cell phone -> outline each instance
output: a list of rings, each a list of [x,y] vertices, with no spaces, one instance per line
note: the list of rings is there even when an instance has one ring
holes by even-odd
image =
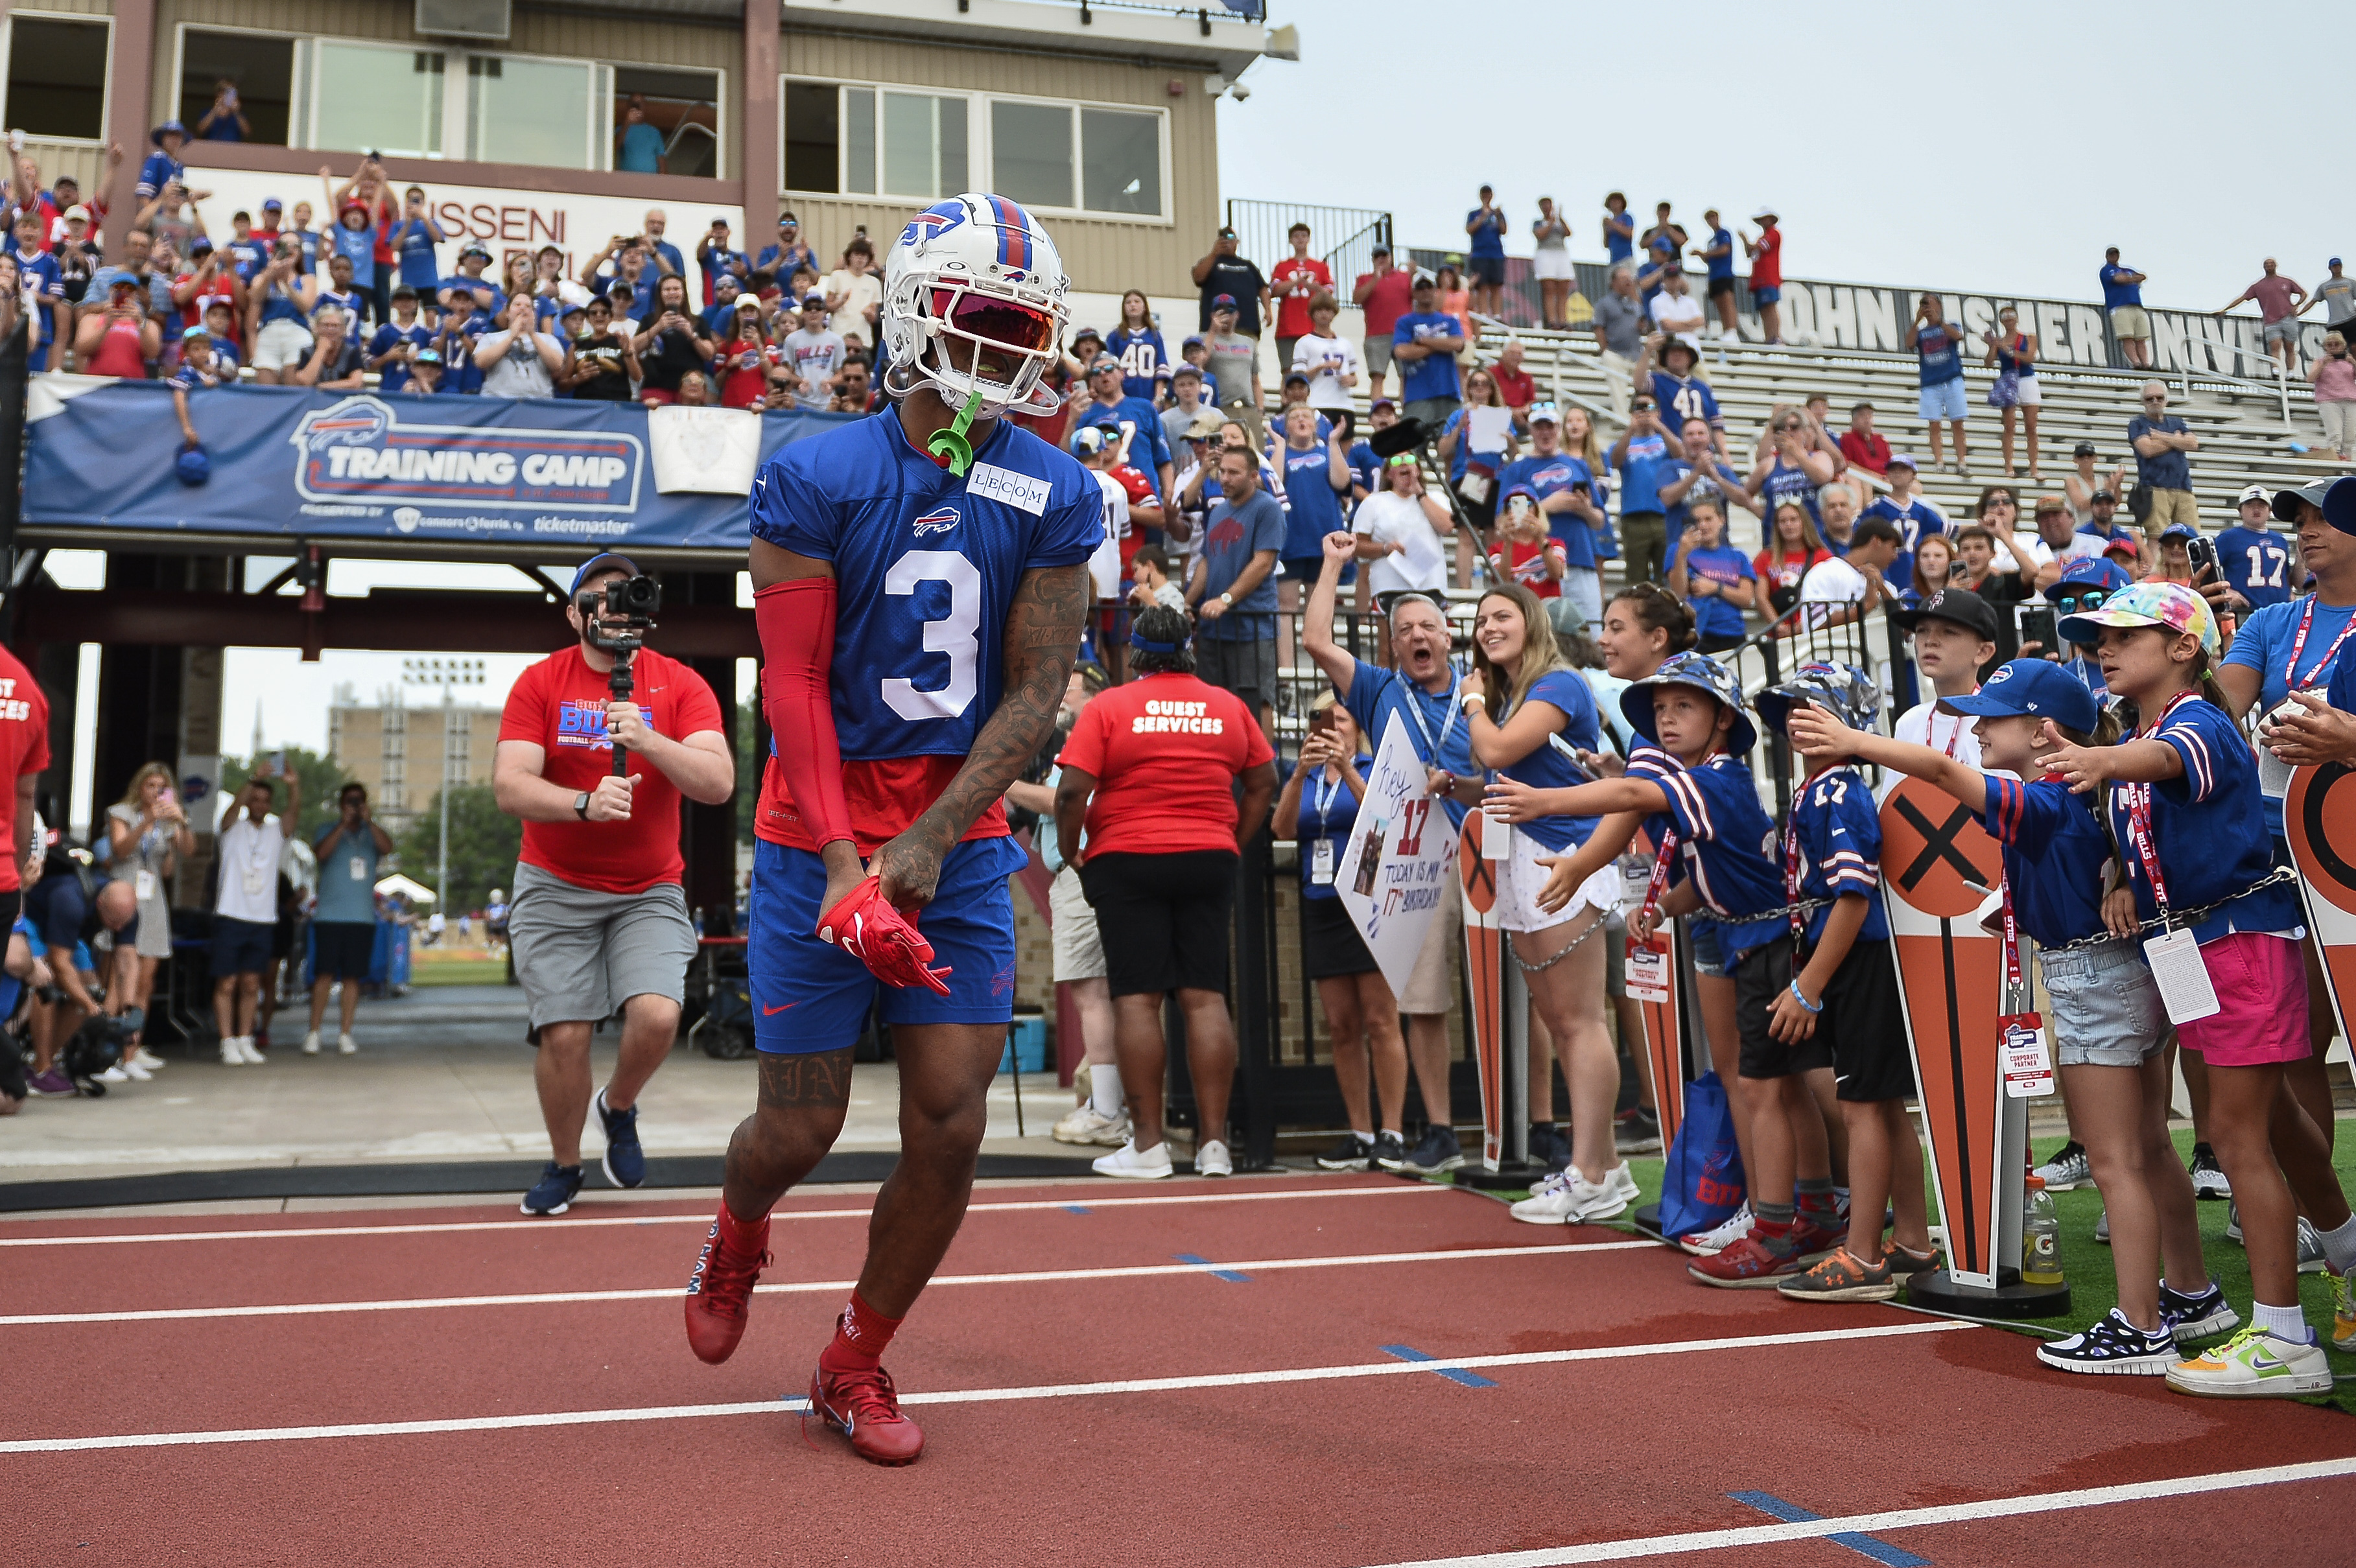
[[[2058,625],[2056,614],[2051,606],[2024,603],[2015,606],[2016,631],[2020,645],[2036,640],[2041,653],[2051,655],[2059,652]]]
[[[2201,572],[2205,569],[2211,572],[2213,580],[2222,581],[2218,575],[2219,560],[2214,541],[2206,536],[2198,536],[2187,541],[2187,554],[2195,582],[2201,581]]]

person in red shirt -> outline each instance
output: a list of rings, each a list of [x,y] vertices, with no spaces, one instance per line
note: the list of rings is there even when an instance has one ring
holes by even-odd
[[[1059,852],[1076,867],[1099,924],[1115,1014],[1115,1047],[1133,1129],[1129,1143],[1094,1164],[1101,1175],[1151,1179],[1173,1174],[1162,1128],[1162,999],[1173,992],[1185,1022],[1189,1066],[1199,1114],[1194,1165],[1197,1175],[1229,1176],[1233,1168],[1225,1136],[1228,1096],[1237,1064],[1237,1040],[1225,998],[1230,922],[1240,848],[1261,827],[1276,790],[1273,752],[1251,709],[1237,696],[1196,678],[1184,613],[1154,604],[1138,613],[1130,636],[1132,681],[1100,694],[1081,712],[1061,753],[1055,810]]]
[[[1780,302],[1782,283],[1780,251],[1782,239],[1776,214],[1772,207],[1762,206],[1752,217],[1762,227],[1757,240],[1743,236],[1743,242],[1751,265],[1749,288],[1766,343],[1780,344]]]
[[[48,736],[49,707],[31,670],[4,645],[0,645],[0,765],[5,765],[15,781],[13,792],[0,791],[0,841],[12,846],[13,853],[0,860],[0,911],[6,912],[5,925],[12,926],[22,907],[23,870],[31,859],[34,804],[38,776],[51,763]]]
[[[1766,587],[1772,616],[1779,618],[1789,613],[1797,603],[1801,580],[1816,565],[1832,558],[1804,506],[1795,500],[1786,500],[1777,505],[1769,526],[1769,542],[1751,561],[1756,580]]]
[[[1278,301],[1276,328],[1280,367],[1290,368],[1295,343],[1313,331],[1310,310],[1311,302],[1320,294],[1333,292],[1332,276],[1325,262],[1309,255],[1311,230],[1306,222],[1295,222],[1287,234],[1294,253],[1276,265],[1270,275],[1271,288]]]
[[[764,335],[761,325],[761,306],[757,298],[741,297],[734,313],[734,334],[718,347],[715,360],[723,408],[751,409],[763,407],[773,385],[791,379],[781,368],[781,357]],[[790,389],[798,390],[798,381]]]
[[[1840,436],[1838,445],[1841,454],[1850,464],[1880,475],[1886,475],[1891,453],[1890,444],[1874,429],[1876,411],[1870,402],[1860,402],[1853,406],[1850,428]]]
[[[1533,490],[1518,485],[1505,495],[1497,528],[1498,544],[1489,556],[1494,580],[1517,581],[1529,588],[1541,601],[1559,599],[1561,577],[1567,568],[1567,551],[1551,538],[1546,519],[1537,508],[1538,498]]]
[[[1392,348],[1398,319],[1413,308],[1412,272],[1393,267],[1388,246],[1377,245],[1371,253],[1373,271],[1355,278],[1352,300],[1363,312],[1366,335],[1361,348],[1369,376],[1370,398],[1383,396],[1385,379],[1392,365]],[[1404,392],[1404,370],[1400,388]]]
[[[593,1026],[618,1011],[624,1019],[616,1072],[594,1098],[606,1141],[602,1168],[616,1187],[637,1187],[646,1169],[636,1126],[637,1093],[671,1050],[696,938],[681,884],[680,798],[717,805],[734,794],[734,756],[712,688],[692,668],[648,647],[634,656],[632,701],[613,700],[609,682],[616,657],[591,639],[626,630],[602,609],[606,586],[640,574],[626,556],[595,555],[574,576],[566,613],[579,641],[524,671],[507,699],[496,748],[493,785],[498,808],[524,823],[508,930],[516,975],[529,998],[530,1039],[541,1050],[534,1072],[553,1157],[521,1205],[525,1214],[562,1214],[584,1183],[579,1146],[592,1092],[587,1051]],[[627,773],[613,772],[615,746],[626,750]]]

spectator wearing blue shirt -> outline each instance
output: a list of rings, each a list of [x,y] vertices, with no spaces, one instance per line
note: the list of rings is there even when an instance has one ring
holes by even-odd
[[[1635,224],[1624,194],[1615,191],[1608,194],[1604,199],[1605,212],[1603,229],[1607,248],[1607,265],[1614,266],[1631,261],[1634,252]]]
[[[242,112],[239,91],[233,80],[223,78],[217,80],[214,99],[196,128],[197,138],[217,142],[238,143],[251,139],[253,133],[251,123]]]
[[[1098,357],[1090,368],[1089,385],[1096,400],[1091,419],[1117,425],[1122,435],[1121,460],[1154,478],[1157,494],[1167,499],[1174,475],[1173,456],[1160,416],[1149,400],[1127,396],[1123,391],[1124,375],[1122,362],[1108,354]]]
[[[1756,510],[1740,475],[1725,464],[1711,446],[1712,432],[1707,421],[1697,416],[1686,419],[1678,432],[1684,454],[1662,467],[1657,493],[1665,511],[1665,541],[1667,557],[1675,557],[1691,503],[1714,496],[1721,500],[1721,516],[1731,517],[1725,508],[1732,505]]]
[[[354,181],[339,191],[328,191],[328,209],[335,214],[335,226],[328,236],[333,255],[349,262],[349,287],[373,303],[372,317],[380,322],[389,313],[389,283],[383,299],[378,299],[378,270],[375,260],[379,231],[369,207],[353,192]],[[327,185],[327,170],[322,169],[323,187]]]
[[[1923,293],[1903,336],[1901,347],[1918,353],[1919,415],[1927,426],[1933,467],[1944,468],[1941,421],[1946,421],[1954,436],[1957,474],[1969,479],[1965,425],[1968,411],[1961,346],[1961,329],[1944,318],[1944,302],[1938,294]]]
[[[1693,257],[1705,262],[1707,272],[1706,298],[1711,302],[1719,316],[1723,339],[1738,339],[1737,293],[1734,255],[1737,245],[1732,232],[1722,225],[1719,210],[1710,208],[1702,214],[1709,231],[1707,244],[1692,251]]]
[[[701,314],[708,334],[717,340],[725,341],[733,333],[737,303],[742,296],[738,282],[734,275],[723,271],[712,275],[712,304]]]
[[[1153,323],[1150,303],[1143,292],[1131,288],[1121,296],[1119,323],[1103,347],[1121,362],[1123,372],[1122,391],[1127,398],[1157,403],[1173,375],[1173,368],[1164,342]]]
[[[1217,464],[1221,498],[1210,510],[1186,596],[1198,619],[1196,641],[1197,674],[1205,683],[1230,691],[1258,710],[1264,730],[1272,726],[1272,703],[1277,685],[1275,617],[1279,601],[1273,574],[1287,537],[1283,507],[1260,489],[1259,464],[1253,452],[1239,446],[1223,445]]]
[[[807,268],[815,274],[819,272],[813,249],[802,240],[798,219],[794,212],[782,213],[776,223],[776,242],[764,248],[755,260],[754,270],[770,272],[781,287],[789,287],[792,273],[798,268]]]
[[[167,185],[177,184],[185,187],[185,169],[179,155],[187,138],[185,124],[176,119],[167,121],[151,132],[151,144],[157,149],[144,161],[135,187],[135,194],[144,201],[161,195]]]
[[[1504,240],[1507,227],[1506,214],[1496,206],[1492,187],[1484,184],[1479,189],[1480,206],[1469,212],[1464,229],[1470,239],[1467,263],[1472,284],[1471,309],[1494,316],[1500,312],[1505,270]]]
[[[2106,249],[2104,264],[2097,274],[2113,332],[2130,368],[2149,368],[2150,327],[2140,296],[2140,286],[2147,276],[2121,264],[2118,247]]]
[[[496,312],[504,305],[505,291],[482,273],[492,259],[489,250],[479,241],[469,240],[460,249],[455,274],[441,281],[436,289],[436,302],[446,318],[462,318],[476,310]]]
[[[1352,494],[1353,506],[1381,487],[1384,460],[1376,453],[1369,442],[1361,440],[1350,446],[1345,459],[1353,476]],[[1375,399],[1369,410],[1368,429],[1370,434],[1391,427],[1398,422],[1399,415],[1396,402],[1387,396]]]
[[[1686,421],[1697,417],[1705,421],[1712,432],[1712,443],[1723,449],[1724,419],[1709,384],[1697,375],[1699,353],[1680,336],[1669,336],[1656,345],[1653,335],[1647,335],[1634,379],[1639,386],[1649,385],[1664,426],[1681,431]]]
[[[14,225],[16,245],[14,253],[17,265],[19,286],[25,297],[40,302],[39,344],[28,356],[28,368],[36,373],[50,368],[50,345],[57,338],[60,304],[66,299],[62,275],[56,257],[41,247],[42,219],[37,208],[28,208],[20,211]]]
[[[643,217],[643,239],[658,274],[680,276],[684,282],[688,275],[686,261],[679,248],[663,238],[667,230],[667,215],[662,208],[649,208]],[[650,298],[658,277],[647,279],[646,291]]]
[[[1528,411],[1532,453],[1507,464],[1496,479],[1500,494],[1525,488],[1536,496],[1552,535],[1563,544],[1566,561],[1560,596],[1576,606],[1575,624],[1592,625],[1601,620],[1602,605],[1596,542],[1607,519],[1594,497],[1598,479],[1587,461],[1561,445],[1560,418],[1551,403],[1536,403]]]
[[[396,255],[400,283],[415,291],[421,302],[435,297],[442,279],[434,248],[453,238],[427,211],[426,193],[413,185],[405,190],[402,214],[385,239]]]
[[[1726,520],[1723,499],[1715,494],[1697,497],[1688,504],[1686,528],[1669,559],[1666,585],[1693,609],[1701,653],[1713,654],[1740,645],[1746,634],[1745,612],[1759,607],[1760,593],[1754,568],[1741,551],[1725,543]]]
[[[632,92],[626,100],[613,166],[616,172],[667,174],[667,145],[661,130],[648,123],[645,95]]]
[[[405,283],[394,290],[391,298],[392,319],[379,326],[369,343],[369,368],[380,376],[380,389],[387,392],[406,390],[415,353],[434,341],[434,335],[419,319],[419,300],[415,290]]]
[[[730,224],[723,216],[714,216],[705,236],[698,244],[696,256],[704,282],[703,296],[708,304],[718,302],[717,284],[722,276],[734,277],[740,290],[752,271],[749,260],[743,251],[732,247]]]
[[[476,363],[474,350],[478,338],[499,328],[493,311],[480,308],[468,313],[464,308],[445,311],[434,347],[439,353],[442,368],[439,389],[462,395],[478,395],[484,379],[484,370]]]
[[[2237,499],[2238,523],[2218,533],[2215,542],[2221,577],[2251,610],[2288,602],[2296,585],[2291,581],[2292,540],[2270,526],[2276,517],[2274,495],[2262,485],[2247,485]]]
[[[252,231],[251,215],[241,209],[232,215],[232,236],[220,247],[220,253],[233,269],[241,282],[250,282],[267,262],[269,251],[266,240]]]
[[[1641,390],[1633,397],[1629,424],[1610,450],[1609,458],[1620,475],[1621,500],[1619,527],[1629,581],[1661,581],[1665,574],[1667,552],[1665,509],[1659,493],[1662,483],[1675,475],[1666,466],[1673,460],[1686,455],[1681,439],[1670,436],[1658,417],[1654,398]]]
[[[2198,505],[2190,486],[2189,454],[2199,448],[2200,442],[2182,418],[2168,413],[2168,392],[2164,385],[2155,380],[2144,383],[2140,393],[2141,413],[2128,421],[2127,430],[2131,446],[2136,454],[2138,485],[2149,492],[2151,506],[2144,523],[2148,536],[2155,539],[2170,524],[2179,522],[2198,527]]]
[[[1437,431],[1462,402],[1456,359],[1465,344],[1462,325],[1455,316],[1440,312],[1438,281],[1429,272],[1418,271],[1413,290],[1414,310],[1400,317],[1394,330],[1393,359],[1400,368],[1405,414]]]
[[[200,437],[190,415],[189,393],[236,382],[237,364],[233,348],[227,342],[216,342],[209,327],[189,327],[183,335],[179,362],[167,380],[173,394],[174,411],[187,451],[201,448]],[[225,321],[227,305],[219,306]]]
[[[1284,445],[1278,453],[1287,500],[1285,540],[1280,557],[1280,606],[1288,615],[1299,609],[1306,586],[1313,583],[1322,566],[1323,538],[1348,529],[1344,503],[1351,492],[1352,475],[1340,435],[1330,432],[1321,439],[1315,410],[1298,403],[1285,412],[1283,427]]]

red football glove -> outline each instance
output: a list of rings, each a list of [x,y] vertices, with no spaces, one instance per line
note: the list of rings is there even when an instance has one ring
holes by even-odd
[[[838,944],[862,963],[878,978],[899,988],[922,985],[945,997],[950,994],[944,978],[952,973],[951,966],[927,967],[935,955],[933,947],[920,933],[915,924],[881,896],[879,879],[871,875],[821,918],[817,933],[822,940]]]

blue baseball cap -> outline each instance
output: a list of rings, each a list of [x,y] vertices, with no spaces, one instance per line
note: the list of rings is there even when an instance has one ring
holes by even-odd
[[[1729,751],[1739,755],[1749,752],[1757,741],[1757,729],[1744,709],[1740,688],[1730,670],[1715,657],[1690,651],[1672,656],[1651,676],[1630,684],[1622,693],[1622,713],[1632,728],[1647,741],[1658,744],[1654,710],[1654,688],[1673,684],[1691,686],[1709,694],[1732,711],[1733,719],[1727,742]]]
[[[1214,298],[1211,308],[1215,311],[1221,309],[1238,309],[1237,298],[1231,294],[1222,293]]]
[[[1993,673],[1977,693],[1942,698],[1942,705],[1956,712],[1977,717],[2032,716],[2048,719],[2082,735],[2093,731],[2098,720],[2099,707],[2086,684],[2055,662],[2030,657],[2014,659]]]
[[[2095,586],[2109,592],[2116,592],[2132,585],[2134,578],[2115,562],[2104,556],[2074,560],[2064,570],[2055,586],[2080,584]]]
[[[2199,528],[2191,524],[2178,522],[2166,527],[2159,537],[2163,539],[2192,539],[2201,537]]]
[[[586,580],[594,574],[609,570],[618,570],[633,577],[640,575],[639,570],[631,559],[620,553],[608,551],[594,555],[579,568],[572,583],[568,597],[577,596]]]

